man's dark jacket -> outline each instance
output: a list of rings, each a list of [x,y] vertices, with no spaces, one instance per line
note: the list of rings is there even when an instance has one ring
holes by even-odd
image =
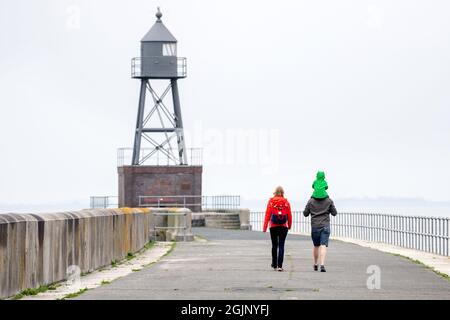
[[[307,204],[303,213],[305,217],[311,215],[311,228],[320,228],[330,226],[330,214],[336,217],[337,212],[333,202],[328,196],[327,198],[321,199],[310,198]]]

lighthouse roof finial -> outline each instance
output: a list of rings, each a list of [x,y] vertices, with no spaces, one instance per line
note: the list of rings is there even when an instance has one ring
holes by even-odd
[[[141,41],[142,42],[164,42],[169,43],[167,42],[176,43],[177,41],[175,37],[174,37],[166,27],[161,20],[162,14],[159,7],[156,9],[158,9],[156,15],[157,20],[149,31],[144,37]]]
[[[158,10],[156,14],[157,22],[161,22],[162,12],[161,14],[160,7],[157,7],[157,11]]]

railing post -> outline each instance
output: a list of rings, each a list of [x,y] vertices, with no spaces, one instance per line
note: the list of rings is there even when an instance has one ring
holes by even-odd
[[[422,237],[421,230],[422,220],[418,217],[416,217],[416,229],[417,247],[420,251],[422,248]]]
[[[446,257],[447,256],[449,256],[450,250],[449,251],[450,242],[450,238],[448,230],[449,228],[450,220],[449,218],[445,218],[445,234],[447,242],[446,244],[447,244],[445,252]]]
[[[382,242],[383,230],[383,218],[382,214],[378,214],[378,225],[377,223],[379,230],[378,238],[377,240],[378,242]]]
[[[396,215],[394,215],[392,220],[393,220],[392,229],[393,241],[393,245],[396,245],[396,240],[397,242],[396,236],[397,238],[397,231],[396,233],[397,227]]]
[[[414,217],[411,217],[410,220],[410,248],[414,248],[415,235],[414,222]]]
[[[431,247],[431,251],[432,253],[436,253],[436,245],[435,241],[436,237],[435,231],[436,233],[436,223],[437,219],[435,217],[431,217],[433,218],[430,218],[431,226],[431,231],[429,234],[430,240],[432,244]]]
[[[407,247],[408,235],[408,218],[406,215],[403,219],[403,243],[404,247]]]
[[[362,235],[362,239],[365,240],[368,235],[368,230],[370,230],[366,227],[368,227],[367,215],[363,213],[360,214],[361,218],[361,225]]]
[[[405,216],[402,216],[401,219],[401,234],[400,232],[401,238],[401,246],[404,247],[405,247]]]
[[[399,244],[399,216],[397,215],[394,217],[395,221],[395,245],[398,246]]]
[[[351,237],[355,237],[356,233],[355,232],[356,218],[356,214],[351,214]]]
[[[394,214],[391,218],[391,242],[394,246],[395,244],[395,235],[396,237],[395,230],[395,216]]]
[[[433,218],[432,227],[433,225],[432,231],[433,229],[432,233],[433,251],[433,253],[437,253],[437,236],[436,232],[438,231],[437,226],[438,219],[437,218]]]
[[[394,217],[392,216],[388,216],[389,226],[388,225],[389,235],[389,242],[390,244],[394,244]]]
[[[376,236],[375,240],[376,242],[380,242],[380,241],[382,234],[381,220],[381,216],[378,212],[375,220],[376,226]]]
[[[366,223],[365,218],[366,218],[365,214],[361,213],[360,212],[359,217],[360,223],[359,221],[360,229],[360,239],[363,240],[364,240],[365,234],[367,230],[366,227]]]
[[[440,219],[441,218],[437,217],[435,219],[435,238],[436,254],[440,254]]]
[[[391,227],[390,221],[390,217],[389,215],[385,215],[385,231],[386,243],[390,244],[390,225]]]
[[[424,220],[423,218],[419,218],[420,222],[419,232],[421,240],[420,241],[420,250],[423,250],[424,248],[423,241],[424,243]]]
[[[422,219],[419,217],[417,217],[417,233],[418,237],[417,238],[418,241],[417,246],[418,250],[421,250],[422,248]]]
[[[362,217],[361,213],[358,213],[357,216],[357,237],[358,239],[362,239],[362,230],[363,232],[362,223]]]
[[[351,238],[352,232],[351,224],[352,214],[350,213],[346,215],[346,220],[345,218],[346,222],[345,221],[346,228],[346,237]]]
[[[442,236],[442,227],[445,225],[441,222],[443,222],[443,219],[441,218],[439,218],[439,254],[443,255],[444,254]]]
[[[415,248],[418,249],[420,248],[420,241],[419,224],[419,218],[417,217],[414,218],[415,222]]]
[[[407,229],[406,238],[406,247],[409,248],[410,248],[410,238],[411,234],[410,232],[411,230],[410,226],[410,222],[411,218],[409,216],[407,217],[406,218],[406,231]]]
[[[358,223],[359,235],[359,239],[363,240],[364,239],[364,235],[363,220],[362,222],[363,215],[360,213],[358,213]]]

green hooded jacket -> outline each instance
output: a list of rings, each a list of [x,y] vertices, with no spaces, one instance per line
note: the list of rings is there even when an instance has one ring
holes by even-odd
[[[314,190],[312,197],[318,199],[323,199],[328,197],[328,195],[326,191],[328,188],[327,182],[325,180],[325,173],[322,171],[318,171],[316,176],[316,180],[314,181],[312,186]]]

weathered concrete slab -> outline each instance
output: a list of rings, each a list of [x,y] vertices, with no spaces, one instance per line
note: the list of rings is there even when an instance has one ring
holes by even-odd
[[[309,237],[289,234],[286,245],[285,272],[274,272],[270,267],[270,244],[269,235],[260,232],[196,228],[193,232],[210,240],[185,243],[179,243],[174,251],[160,262],[137,273],[115,281],[107,287],[98,288],[81,295],[79,299],[260,299],[268,300],[277,299],[450,299],[450,283],[430,270],[406,259],[356,245],[337,241],[331,241],[327,265],[327,273],[314,272],[312,268],[311,241]],[[367,270],[368,266],[379,266],[381,273],[381,289],[370,290],[367,286],[368,277]]]

